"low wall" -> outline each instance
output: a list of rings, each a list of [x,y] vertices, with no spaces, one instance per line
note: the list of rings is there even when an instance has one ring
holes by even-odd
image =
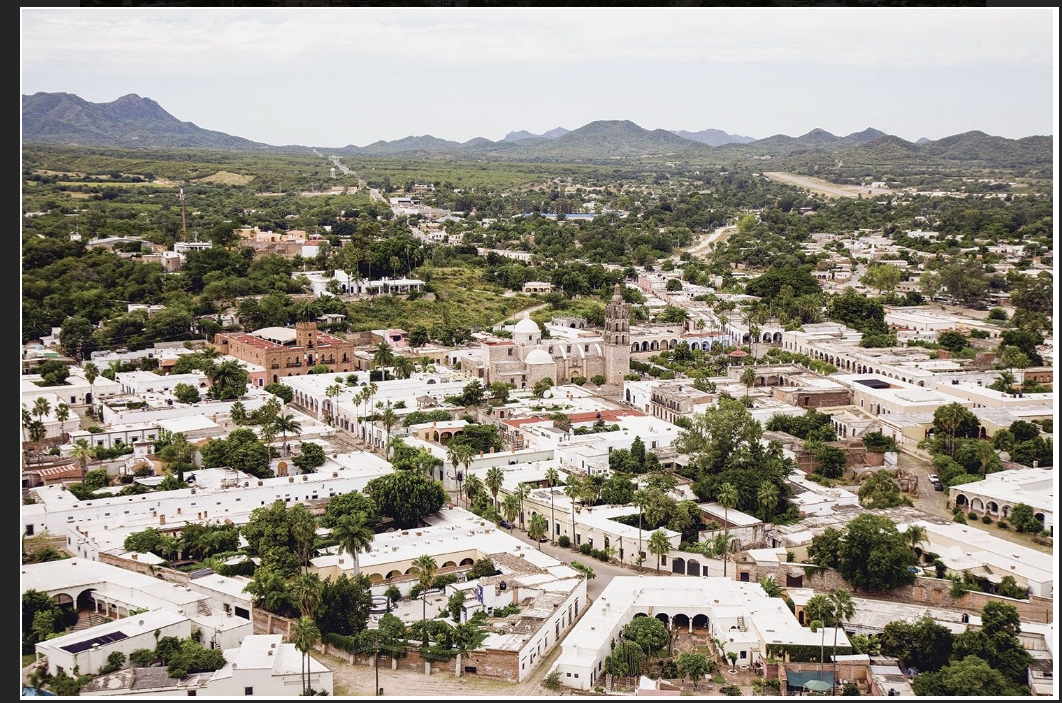
[[[735,575],[743,571],[749,572],[749,581],[758,581],[767,576],[772,576],[777,583],[784,586],[794,577],[802,575],[800,587],[829,592],[842,588],[850,590],[853,595],[881,600],[965,611],[978,616],[987,602],[1005,602],[1014,606],[1023,622],[1053,623],[1053,599],[1033,596],[1028,600],[1018,600],[980,592],[970,591],[958,597],[951,596],[952,584],[950,580],[917,576],[915,583],[880,592],[861,592],[851,587],[836,570],[817,566],[796,564],[760,565],[738,563]]]

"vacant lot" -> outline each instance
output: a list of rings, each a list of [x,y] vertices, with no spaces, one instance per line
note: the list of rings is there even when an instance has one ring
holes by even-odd
[[[822,179],[783,172],[764,172],[764,176],[770,179],[802,187],[830,198],[868,196],[888,194],[894,191],[877,189],[871,190],[857,186],[836,184]]]

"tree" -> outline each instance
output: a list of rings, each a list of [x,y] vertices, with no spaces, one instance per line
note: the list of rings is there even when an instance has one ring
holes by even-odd
[[[1014,685],[1009,683],[1003,675],[982,658],[971,655],[955,661],[937,671],[925,671],[917,674],[912,683],[916,695],[921,696],[959,698],[964,697],[1005,696],[1021,695],[1022,691],[1015,690]]]
[[[768,481],[764,481],[760,485],[757,495],[757,502],[763,513],[763,522],[767,523],[777,504],[780,492],[777,485]]]
[[[837,639],[838,632],[843,625],[843,621],[850,620],[854,615],[855,609],[855,605],[850,592],[843,588],[838,588],[829,597],[833,606],[834,628],[833,659],[834,669],[833,674],[834,686],[838,680]]]
[[[719,504],[724,508],[724,527],[725,545],[723,553],[723,559],[724,567],[723,576],[726,577],[727,551],[729,546],[728,525],[728,512],[730,508],[735,507],[738,501],[738,493],[736,488],[733,484],[727,483],[723,483],[719,488],[716,499]]]
[[[317,520],[305,505],[297,502],[287,513],[292,535],[297,545],[301,563],[304,569],[308,566],[316,534]]]
[[[899,267],[892,264],[875,264],[867,267],[861,278],[862,282],[869,287],[877,289],[879,294],[886,293],[891,293],[898,285],[902,277],[902,272]]]
[[[825,628],[829,625],[836,626],[833,602],[829,596],[824,594],[816,594],[809,599],[804,607],[805,617],[811,619],[811,631],[820,630],[819,680],[823,680],[824,646]]]
[[[288,434],[298,435],[302,430],[301,423],[296,420],[294,414],[288,413],[276,416],[271,424],[275,432],[281,434],[286,455],[290,451],[287,442],[287,438]]]
[[[536,398],[543,398],[546,391],[554,385],[553,379],[546,377],[535,383],[532,394]]]
[[[668,645],[670,637],[664,623],[654,617],[636,616],[621,630],[621,636],[625,639],[635,642],[648,657],[654,650],[659,650]]]
[[[563,489],[564,493],[570,500],[570,513],[572,524],[572,534],[571,538],[573,547],[575,544],[575,503],[580,494],[582,484],[580,478],[574,474],[569,474],[567,478]]]
[[[358,553],[362,551],[369,551],[375,535],[363,513],[353,513],[345,515],[338,519],[332,529],[332,535],[337,541],[341,549],[351,555],[354,565],[353,573],[359,574]]]
[[[397,471],[373,479],[366,485],[365,492],[378,506],[381,514],[394,519],[399,527],[407,528],[417,525],[422,517],[438,512],[447,501],[447,496],[442,484],[435,480],[418,473],[410,471]]]
[[[229,359],[209,368],[206,374],[212,383],[207,396],[216,400],[231,400],[243,397],[247,391],[248,371],[241,366],[240,362],[234,359]]]
[[[642,665],[646,658],[646,654],[638,644],[628,639],[621,639],[616,645],[611,654],[606,657],[604,664],[605,671],[615,677],[624,676],[629,686],[631,676],[639,676],[642,672]]]
[[[418,577],[418,583],[421,589],[422,609],[422,625],[426,624],[426,599],[427,591],[430,587],[438,570],[438,566],[434,558],[429,555],[423,554],[412,561],[411,568],[414,575]],[[423,626],[423,639],[422,644],[427,645],[427,628]]]
[[[1043,523],[1035,517],[1033,508],[1027,504],[1019,502],[1012,507],[1009,516],[1009,520],[1018,532],[1029,532],[1035,534],[1040,532],[1043,528]]]
[[[684,652],[679,656],[677,664],[679,674],[685,679],[691,680],[695,691],[698,683],[710,670],[709,663],[706,656],[698,652]]]
[[[977,438],[980,424],[976,416],[968,409],[956,402],[939,406],[934,412],[933,419],[934,430],[944,433],[947,437],[946,448],[948,455],[954,457],[956,447],[955,442],[956,438]]]
[[[485,475],[484,482],[485,487],[490,491],[494,505],[498,505],[497,497],[500,489],[504,483],[504,471],[499,467],[493,466],[488,469]]]
[[[458,485],[457,499],[460,505],[461,483],[463,479],[463,474],[457,471],[459,465],[463,463],[467,465],[476,454],[475,449],[467,444],[459,442],[455,440],[450,441],[446,450],[448,459],[454,467],[456,480]]]
[[[396,377],[403,379],[407,379],[411,377],[415,368],[415,363],[410,357],[403,355],[396,355],[393,362],[393,367]]]
[[[865,508],[871,509],[895,507],[902,505],[912,505],[911,500],[902,494],[898,483],[890,472],[882,468],[861,483],[858,493],[860,504]]]
[[[475,474],[468,474],[465,480],[464,491],[468,505],[473,505],[476,497],[483,493],[485,489],[484,481]]]
[[[201,398],[198,389],[193,385],[185,383],[179,383],[174,386],[173,391],[174,397],[179,403],[186,404],[194,404],[199,402]]]
[[[463,655],[482,646],[489,633],[482,629],[475,621],[468,621],[463,623],[459,623],[453,628],[452,649],[456,651],[455,676],[460,677],[463,669],[462,664]]]
[[[395,360],[395,355],[390,345],[385,341],[381,341],[374,352],[372,360],[374,369],[391,366]]]
[[[530,496],[530,486],[524,482],[517,485],[514,494],[518,497],[520,509],[519,518],[522,526],[526,531],[525,520],[525,514],[523,508],[524,501]]]
[[[510,533],[512,533],[517,516],[520,512],[520,498],[515,494],[507,494],[502,502],[502,513],[505,519],[509,524]]]
[[[308,617],[300,617],[292,628],[291,641],[302,654],[302,669],[303,695],[313,695],[310,687],[309,666],[309,651],[313,648],[320,637],[320,631],[314,621]]]
[[[885,590],[915,581],[915,574],[909,568],[917,565],[917,559],[908,546],[906,538],[898,531],[894,522],[886,517],[865,512],[850,521],[840,542],[837,568],[846,581],[856,588],[864,588],[870,590]]]
[[[489,386],[488,390],[492,399],[498,400],[502,403],[508,402],[511,389],[513,388],[512,384],[504,382],[492,382]]]
[[[99,377],[100,372],[96,364],[92,362],[86,362],[83,366],[83,373],[86,380],[90,385],[90,394],[94,396],[94,381]]]
[[[927,613],[913,623],[904,621],[895,621],[887,623],[880,638],[881,654],[897,657],[902,661],[904,666],[924,671],[936,671],[948,663],[953,649],[953,635],[950,629],[938,623]]]
[[[69,406],[65,403],[60,401],[56,408],[56,418],[60,423],[61,436],[64,442],[66,437],[65,428],[65,422],[69,420],[70,414]]]
[[[748,366],[743,371],[740,378],[741,382],[746,388],[746,398],[748,398],[750,389],[755,385],[756,377],[756,373],[754,367]]]
[[[85,438],[80,438],[75,441],[71,450],[71,457],[77,461],[80,467],[83,481],[87,471],[87,466],[89,461],[95,458],[94,450]]]
[[[559,482],[559,474],[555,468],[551,467],[546,470],[545,477],[550,494],[550,500],[551,516],[549,528],[549,534],[551,542],[556,531],[556,526],[554,507],[554,488]]]
[[[646,489],[638,489],[634,494],[632,501],[638,509],[638,525],[639,529],[638,550],[638,562],[640,568],[644,552],[642,548],[642,525],[644,512],[651,500],[651,493]]]
[[[324,587],[323,582],[317,574],[303,573],[296,577],[291,584],[292,597],[299,609],[301,616],[313,619],[317,609],[320,605]]]
[[[383,412],[380,416],[380,422],[384,427],[386,435],[385,452],[385,459],[390,455],[390,445],[391,431],[398,422],[398,418],[391,405],[389,400]]]
[[[539,550],[541,550],[541,540],[548,535],[548,525],[545,518],[540,513],[534,513],[531,518],[528,525],[528,536],[537,542]]]
[[[292,458],[292,463],[296,465],[303,473],[310,473],[314,471],[325,463],[327,458],[322,447],[314,442],[305,442],[300,445],[300,453]]]
[[[666,534],[663,530],[656,530],[651,535],[648,541],[648,550],[657,557],[656,572],[660,571],[661,558],[667,555],[671,548],[671,544]]]

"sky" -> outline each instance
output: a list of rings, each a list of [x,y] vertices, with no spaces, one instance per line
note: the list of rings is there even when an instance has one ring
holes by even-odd
[[[872,127],[907,140],[936,139],[972,130],[1009,138],[1054,134],[1058,121],[1058,8],[810,7],[776,8],[691,7],[387,8],[366,7],[74,8],[21,8],[21,93],[68,92],[94,103],[108,103],[130,93],[152,99],[177,119],[265,144],[340,147],[428,134],[460,143],[479,136],[498,141],[512,130],[539,134],[558,126],[572,130],[596,120],[630,120],[644,128],[697,131],[709,128],[758,139],[778,134],[798,136],[818,127],[840,136]]]

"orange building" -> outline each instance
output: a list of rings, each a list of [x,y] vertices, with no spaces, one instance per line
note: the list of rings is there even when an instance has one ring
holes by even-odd
[[[250,333],[220,333],[215,336],[214,347],[220,352],[250,363],[262,366],[267,374],[267,383],[277,382],[283,377],[307,374],[315,366],[324,364],[332,372],[352,372],[356,370],[353,342],[317,330],[316,322],[297,322],[294,329],[283,327],[266,328]]]

